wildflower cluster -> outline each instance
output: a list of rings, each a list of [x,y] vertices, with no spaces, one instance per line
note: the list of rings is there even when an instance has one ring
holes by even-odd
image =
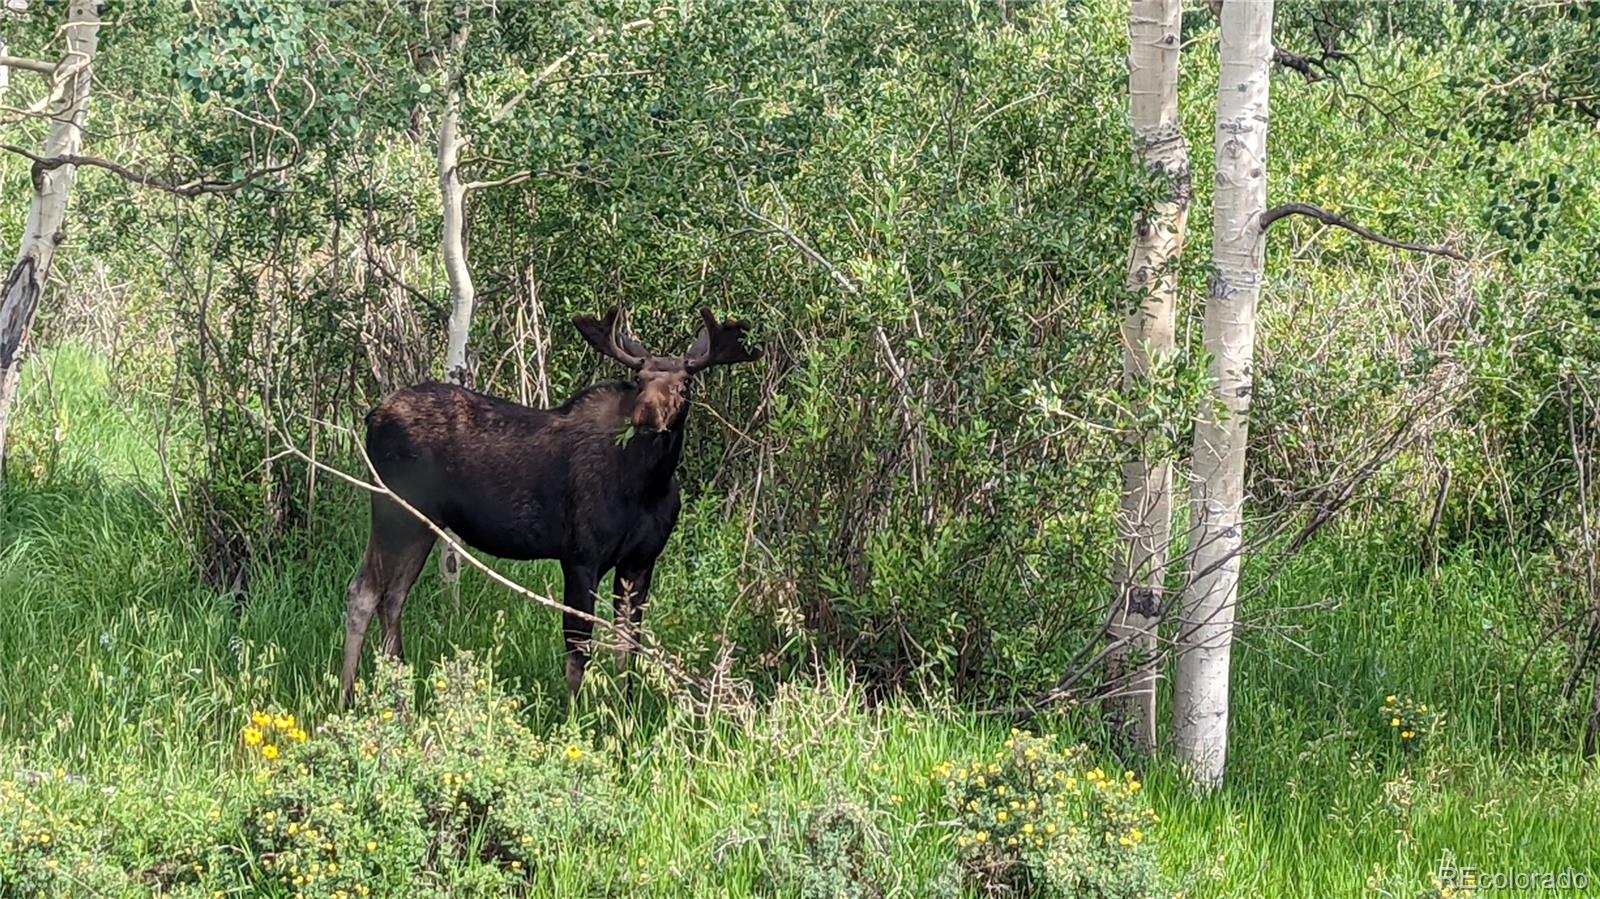
[[[1159,894],[1163,882],[1149,839],[1158,819],[1141,798],[1142,785],[1132,772],[1109,774],[1100,767],[1089,768],[1084,748],[1058,749],[1054,736],[1038,737],[1027,731],[1013,730],[1009,739],[987,759],[941,763],[932,774],[945,788],[945,803],[957,815],[955,841],[966,876],[986,892],[999,891],[1065,897],[1114,895],[1134,897]]]
[[[439,877],[477,894],[498,895],[522,892],[564,845],[613,839],[624,819],[616,776],[604,755],[574,737],[550,745],[534,736],[520,719],[513,703],[468,653],[442,664],[431,681],[434,702],[425,715],[411,706],[411,678],[405,668],[385,662],[370,689],[362,689],[351,713],[326,722],[311,741],[293,743],[244,822],[248,846],[260,872],[258,887],[302,899],[358,899],[371,895],[406,895],[418,877]]]
[[[1436,708],[1431,708],[1427,703],[1418,703],[1412,699],[1392,694],[1386,697],[1379,713],[1387,727],[1407,749],[1414,749],[1434,734],[1443,722],[1443,714]]]
[[[8,776],[11,769],[0,766],[0,800],[0,895],[9,895],[13,887],[18,895],[67,895],[72,884],[84,881],[95,861],[70,833],[82,825],[52,813],[50,804],[36,784],[20,783]]]
[[[137,856],[129,852],[129,845],[162,855],[161,865],[135,869],[146,885],[170,892],[193,887],[214,868],[220,854],[211,847],[218,843],[216,824],[220,816],[214,797],[196,793],[167,794],[158,787],[135,779],[143,771],[132,765],[106,775],[125,785],[108,793],[81,776],[68,774],[64,769],[30,770],[0,752],[0,898],[129,895],[129,870]]]
[[[269,762],[277,760],[283,753],[283,747],[307,741],[309,735],[299,725],[293,714],[275,714],[255,710],[241,732],[241,740],[248,750]]]

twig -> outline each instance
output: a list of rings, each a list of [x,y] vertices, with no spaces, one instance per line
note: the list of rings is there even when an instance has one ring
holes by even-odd
[[[1469,261],[1467,257],[1447,247],[1425,245],[1398,241],[1385,237],[1322,208],[1302,203],[1288,203],[1266,210],[1258,219],[1258,227],[1264,232],[1276,220],[1293,215],[1305,215],[1328,225],[1344,228],[1368,240],[1390,247],[1411,251],[1444,256],[1462,261]]]
[[[1332,79],[1338,81],[1338,76],[1330,70],[1327,62],[1343,58],[1345,54],[1335,51],[1324,50],[1322,58],[1315,59],[1286,51],[1279,47],[1274,47],[1271,60],[1273,63],[1300,73],[1309,83]]]

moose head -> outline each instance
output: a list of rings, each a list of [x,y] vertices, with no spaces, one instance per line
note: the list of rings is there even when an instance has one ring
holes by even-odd
[[[633,409],[631,424],[640,431],[655,432],[669,430],[681,422],[693,376],[711,367],[754,361],[761,356],[761,350],[748,348],[744,342],[750,324],[734,319],[719,322],[709,308],[699,310],[704,324],[689,350],[681,356],[660,356],[651,353],[624,329],[618,308],[613,308],[602,317],[582,316],[574,319],[574,325],[592,347],[635,372],[638,393]]]

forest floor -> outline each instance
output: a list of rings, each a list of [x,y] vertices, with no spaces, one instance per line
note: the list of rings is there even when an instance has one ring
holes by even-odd
[[[1563,673],[1552,655],[1531,652],[1542,633],[1517,613],[1524,576],[1510,557],[1482,548],[1449,552],[1434,573],[1395,541],[1344,528],[1318,540],[1251,597],[1245,628],[1236,658],[1229,783],[1214,796],[1195,797],[1163,759],[1144,772],[1145,794],[1162,820],[1152,834],[1161,862],[1187,896],[1438,896],[1432,875],[1444,861],[1489,872],[1578,871],[1600,892],[1600,768],[1580,758],[1581,703],[1560,698]],[[253,708],[281,707],[313,726],[332,712],[344,588],[356,558],[364,513],[312,536],[320,551],[251,582],[243,607],[201,587],[168,514],[152,435],[160,411],[110,399],[103,361],[70,349],[50,355],[49,404],[35,403],[23,420],[0,515],[0,764],[81,786],[85,805],[137,794],[159,797],[141,843],[114,847],[126,865],[159,864],[164,815],[185,815],[185,796],[225,796],[249,784],[251,767],[240,753],[239,729]],[[630,822],[626,852],[639,868],[640,895],[762,895],[760,854],[727,859],[730,836],[755,808],[844,786],[883,803],[891,895],[926,896],[954,857],[941,792],[929,779],[939,764],[988,754],[1007,739],[1010,723],[950,706],[898,701],[865,709],[841,676],[784,692],[785,698],[698,736],[698,752],[652,751],[665,724],[659,710],[634,721],[597,698],[575,725],[618,755],[625,793],[648,797],[644,819]],[[496,675],[514,683],[522,720],[537,734],[560,735],[567,727],[556,621],[547,613],[470,577],[456,609],[429,571],[407,611],[410,657],[427,663],[460,647],[493,652]],[[1444,714],[1435,733],[1404,742],[1382,710],[1391,695]],[[591,895],[575,862],[546,871],[553,895]],[[1099,737],[1069,718],[1033,724],[1093,744]],[[505,569],[541,588],[553,578],[546,565]]]

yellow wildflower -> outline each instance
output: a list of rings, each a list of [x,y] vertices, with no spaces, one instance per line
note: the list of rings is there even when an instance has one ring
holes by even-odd
[[[261,730],[254,726],[250,726],[243,729],[243,740],[246,745],[251,746],[260,745],[263,739],[263,734]]]
[[[279,749],[274,745],[268,744],[262,748],[262,753],[263,757],[270,761],[279,757]]]
[[[579,760],[582,756],[582,750],[578,747],[574,745],[569,745],[566,749],[565,753],[568,759],[575,762]]]

